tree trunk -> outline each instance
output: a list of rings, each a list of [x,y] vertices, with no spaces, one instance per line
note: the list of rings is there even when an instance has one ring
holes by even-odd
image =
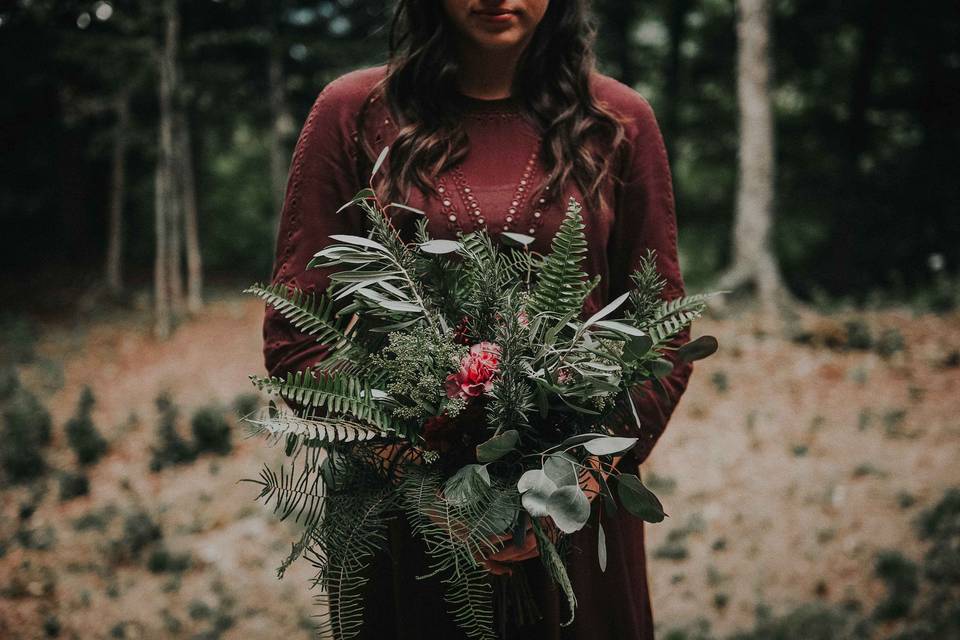
[[[179,274],[177,258],[178,251],[174,247],[177,234],[177,208],[174,169],[175,140],[174,135],[173,98],[176,87],[176,44],[178,33],[178,20],[176,0],[164,0],[163,9],[165,24],[163,44],[158,54],[158,69],[159,85],[158,89],[159,111],[158,144],[155,180],[156,249],[154,275],[155,301],[155,334],[163,340],[170,335],[173,323],[175,282]]]
[[[192,314],[199,312],[202,307],[202,258],[198,233],[198,217],[194,175],[193,170],[193,160],[189,120],[186,115],[185,109],[181,108],[177,112],[178,125],[177,129],[178,141],[180,200],[182,204],[185,241],[187,273],[187,311]]]
[[[271,185],[273,192],[277,222],[284,195],[291,152],[288,146],[288,141],[295,128],[295,123],[288,104],[285,87],[285,76],[283,63],[284,51],[279,35],[275,10],[268,9],[272,43],[268,49],[268,67],[269,101],[272,119],[269,143]]]
[[[106,282],[109,293],[117,297],[123,291],[122,264],[123,240],[123,208],[125,197],[126,151],[129,135],[130,112],[129,105],[129,94],[124,91],[117,98],[114,109],[117,117],[112,154],[112,178],[108,228],[108,236],[106,262]]]
[[[771,243],[774,197],[775,155],[774,131],[770,85],[771,63],[770,0],[738,0],[738,97],[740,120],[739,180],[733,238],[733,262],[731,268],[720,278],[719,285],[721,289],[734,289],[748,283],[755,284],[758,303],[764,310],[772,310],[776,302],[787,303],[789,295],[784,285]]]
[[[669,52],[665,72],[665,105],[663,121],[664,135],[669,149],[671,149],[670,157],[672,165],[676,163],[676,150],[680,147],[675,143],[680,131],[679,118],[679,111],[681,99],[682,75],[682,45],[687,33],[687,16],[690,10],[691,0],[675,0],[669,4],[668,29],[670,36]]]

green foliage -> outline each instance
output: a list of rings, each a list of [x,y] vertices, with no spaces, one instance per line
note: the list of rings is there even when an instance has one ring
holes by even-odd
[[[453,502],[443,496],[441,476],[436,470],[415,465],[403,479],[400,491],[413,533],[424,541],[430,564],[430,575],[439,575],[446,587],[444,596],[450,613],[468,637],[486,640],[495,638],[492,628],[493,616],[492,590],[487,571],[476,559],[497,550],[491,538],[510,530],[519,500],[515,487],[475,483],[467,498]]]
[[[520,318],[522,307],[516,294],[506,297],[500,309],[500,320],[495,326],[495,341],[500,347],[498,374],[494,379],[486,409],[488,428],[496,432],[511,429],[525,430],[529,425],[528,415],[535,411],[534,391],[527,379],[530,372],[530,365],[526,354],[530,338],[528,328],[521,323]]]
[[[151,448],[152,454],[150,469],[155,472],[171,465],[192,463],[196,458],[196,451],[190,442],[181,436],[177,427],[178,411],[170,395],[166,393],[162,393],[157,397],[155,402],[159,415],[159,419],[156,431],[157,435],[157,444]]]
[[[294,326],[304,334],[314,336],[317,342],[330,344],[332,349],[344,358],[361,355],[365,352],[345,334],[346,318],[336,316],[336,310],[332,300],[325,294],[317,295],[306,294],[298,289],[281,283],[274,285],[257,284],[245,289],[244,293],[256,295],[275,309]]]
[[[14,378],[8,381],[8,390],[1,402],[3,423],[0,429],[0,465],[11,482],[25,482],[42,476],[46,469],[42,449],[51,442],[51,418],[46,409],[32,392],[21,386]]]
[[[285,380],[275,377],[265,377],[251,376],[251,380],[259,390],[275,395],[299,405],[336,414],[345,414],[364,421],[385,431],[394,429],[394,421],[377,403],[368,382],[340,372],[311,374],[306,372],[289,373]]]
[[[95,402],[94,396],[90,387],[86,386],[82,390],[74,416],[66,423],[65,428],[68,442],[81,465],[95,464],[109,448],[107,442],[101,435],[92,421],[91,412]]]
[[[552,241],[550,254],[541,263],[537,281],[527,308],[532,316],[547,313],[563,316],[570,312],[578,312],[590,291],[596,286],[598,279],[588,279],[580,266],[586,256],[587,244],[583,231],[585,227],[580,213],[581,205],[571,197],[568,202],[564,220],[554,236]]]
[[[468,348],[453,341],[452,331],[438,336],[422,325],[403,332],[388,333],[388,341],[382,352],[373,357],[373,365],[381,369],[387,382],[386,389],[394,404],[391,409],[394,417],[401,419],[410,419],[425,415],[439,415],[444,412],[453,417],[463,408],[463,400],[448,399],[444,390],[444,382],[446,375],[458,369],[460,360],[467,352]]]
[[[86,475],[82,473],[65,472],[60,474],[59,481],[59,492],[61,501],[68,501],[81,496],[89,494],[89,481]]]
[[[886,598],[878,604],[873,615],[880,620],[891,620],[905,617],[911,610],[919,591],[918,569],[915,563],[896,551],[887,551],[878,554],[875,566],[875,574],[886,582],[888,590]]]
[[[222,407],[212,405],[196,409],[191,419],[191,426],[194,442],[194,447],[197,453],[210,452],[225,455],[231,451],[231,427],[225,416]]]
[[[123,522],[122,537],[111,542],[111,552],[115,561],[122,562],[135,560],[139,559],[144,550],[163,538],[163,533],[161,528],[146,511],[139,510],[133,510],[126,515]]]
[[[831,607],[820,604],[811,604],[801,606],[779,617],[765,617],[760,619],[753,631],[736,633],[730,636],[728,640],[795,640],[799,638],[806,640],[857,640],[866,637],[866,626],[849,612],[837,607]]]
[[[639,266],[631,275],[634,287],[629,296],[629,307],[628,316],[637,321],[641,321],[651,316],[662,300],[662,293],[667,282],[657,270],[655,258],[656,252],[652,249],[648,249],[645,255],[641,257]]]
[[[190,568],[191,562],[191,557],[189,553],[174,553],[170,551],[165,547],[161,546],[151,552],[147,562],[147,568],[152,573],[179,573],[185,571]]]

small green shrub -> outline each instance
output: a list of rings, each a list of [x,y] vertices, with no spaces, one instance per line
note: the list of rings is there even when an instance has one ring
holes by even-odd
[[[107,442],[98,431],[92,420],[91,415],[95,400],[92,390],[85,386],[81,392],[76,411],[73,417],[67,421],[65,428],[69,446],[73,449],[79,463],[83,465],[95,464],[106,452],[108,448]]]
[[[875,566],[875,572],[886,584],[888,592],[884,600],[879,603],[874,611],[874,617],[880,620],[893,620],[905,617],[909,614],[919,591],[919,578],[917,565],[897,551],[882,551],[877,556]]]
[[[905,340],[899,330],[894,328],[887,329],[882,333],[875,346],[876,351],[882,358],[888,358],[905,349]]]
[[[16,483],[28,481],[42,476],[47,471],[42,449],[50,443],[52,433],[50,415],[34,394],[16,382],[13,387],[2,401],[2,413],[3,423],[0,429],[0,466],[4,470],[10,481]]]
[[[868,625],[846,609],[818,604],[805,604],[781,616],[758,616],[757,626],[749,632],[740,632],[729,636],[729,640],[852,640],[870,637],[868,633]]]
[[[169,572],[174,573],[182,572],[188,569],[191,563],[191,558],[189,553],[183,553],[179,554],[173,553],[164,547],[160,547],[152,552],[149,557],[147,564],[149,571],[156,574]]]
[[[168,393],[161,393],[156,400],[156,406],[159,413],[159,420],[157,428],[157,446],[151,448],[152,454],[150,469],[155,472],[171,465],[191,463],[196,459],[196,452],[191,443],[181,437],[177,429],[178,410]]]
[[[59,478],[59,492],[61,501],[68,501],[81,496],[89,494],[89,481],[86,475],[81,473],[63,472]]]
[[[856,319],[845,322],[846,336],[846,348],[853,350],[868,350],[872,348],[874,343],[872,335],[869,326],[862,319]]]
[[[231,450],[231,428],[221,409],[215,406],[207,406],[199,409],[192,415],[191,424],[195,449],[198,453],[203,452],[211,452],[223,455],[228,454]]]
[[[246,392],[240,394],[235,397],[232,404],[235,414],[240,418],[245,418],[257,411],[261,403],[261,399],[259,395],[255,393]]]
[[[113,561],[118,562],[130,561],[138,559],[143,551],[152,544],[162,539],[163,535],[161,527],[146,512],[137,510],[129,513],[124,518],[122,538],[112,541],[110,549]]]

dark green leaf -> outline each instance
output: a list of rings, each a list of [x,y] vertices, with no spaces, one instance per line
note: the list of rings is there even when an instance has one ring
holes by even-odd
[[[659,500],[640,480],[636,475],[628,474],[622,474],[618,479],[618,494],[623,505],[629,512],[647,522],[654,523],[661,522],[666,515]]]
[[[661,378],[670,374],[674,367],[673,363],[665,358],[658,358],[650,363],[652,374],[657,378]]]
[[[515,430],[508,430],[490,439],[476,447],[477,460],[482,463],[490,462],[498,459],[510,452],[514,450],[519,440],[519,432]]]
[[[708,357],[717,351],[719,345],[717,340],[714,336],[705,335],[683,345],[676,352],[678,357],[685,362],[690,362]]]

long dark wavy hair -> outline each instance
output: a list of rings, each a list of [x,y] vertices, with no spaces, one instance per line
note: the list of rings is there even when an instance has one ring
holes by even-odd
[[[597,28],[587,0],[550,0],[547,10],[517,65],[512,95],[518,98],[523,114],[538,126],[542,139],[540,155],[547,169],[547,178],[533,189],[531,202],[547,193],[561,195],[560,186],[572,178],[578,184],[588,210],[604,207],[602,188],[618,155],[614,152],[625,139],[624,124],[617,115],[596,101],[590,90],[589,77],[596,67],[593,46]],[[388,202],[406,202],[411,186],[436,195],[431,179],[462,161],[468,150],[468,141],[455,100],[457,68],[452,28],[439,0],[399,0],[391,22],[389,39],[390,57],[386,74],[370,94],[383,97],[400,129],[387,157],[387,169],[376,188]],[[380,153],[363,140],[364,153],[370,162]],[[360,115],[360,132],[369,104],[367,100]]]

